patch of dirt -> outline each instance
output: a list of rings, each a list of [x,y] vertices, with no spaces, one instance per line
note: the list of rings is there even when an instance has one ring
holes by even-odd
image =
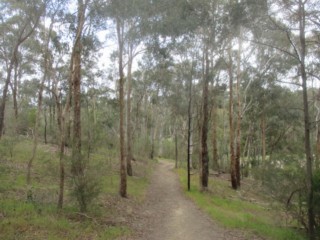
[[[134,211],[134,216],[130,221],[130,225],[134,230],[134,234],[120,239],[135,240],[214,240],[220,240],[224,239],[229,240],[258,239],[250,235],[250,237],[246,236],[240,231],[236,231],[223,228],[213,221],[204,213],[190,200],[185,197],[183,193],[177,175],[172,171],[174,164],[161,160],[154,171],[144,204]]]

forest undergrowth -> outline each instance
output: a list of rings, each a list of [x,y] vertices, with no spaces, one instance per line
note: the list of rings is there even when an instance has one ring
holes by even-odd
[[[27,162],[31,155],[32,143],[29,139],[5,139],[0,142],[0,239],[30,239],[35,240],[39,239],[56,240],[66,239],[70,240],[75,239],[114,239],[120,236],[130,235],[131,230],[129,222],[133,220],[134,208],[143,201],[148,184],[148,178],[151,168],[151,163],[138,158],[133,164],[134,170],[134,177],[128,177],[128,198],[121,198],[118,193],[119,187],[119,163],[117,154],[113,150],[98,149],[91,153],[88,163],[88,174],[95,176],[95,180],[98,184],[99,194],[96,200],[90,206],[86,213],[79,212],[76,202],[71,195],[71,189],[70,162],[67,155],[66,160],[66,185],[64,206],[62,210],[58,211],[57,206],[59,186],[59,159],[56,145],[39,145],[38,151],[32,171],[32,199],[27,200],[26,175]]]
[[[241,189],[236,191],[230,187],[230,174],[210,174],[209,182],[209,188],[207,192],[201,192],[199,186],[199,179],[197,170],[192,170],[191,179],[191,189],[187,192],[187,170],[179,168],[177,171],[183,189],[186,195],[193,201],[215,221],[225,227],[229,228],[242,230],[247,234],[250,240],[250,234],[255,234],[267,239],[287,240],[285,239],[298,240],[307,239],[305,233],[300,229],[299,225],[282,204],[276,201],[272,198],[262,193],[263,191],[259,190],[260,186],[252,179],[243,179]]]

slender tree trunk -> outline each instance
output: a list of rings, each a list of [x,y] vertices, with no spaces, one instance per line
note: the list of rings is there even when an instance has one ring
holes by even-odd
[[[240,182],[241,180],[240,167],[241,147],[241,125],[242,115],[241,94],[240,90],[241,74],[241,63],[242,45],[242,41],[241,26],[240,29],[240,35],[238,40],[239,44],[239,46],[237,58],[237,100],[238,107],[237,112],[237,117],[236,144],[236,151],[235,158],[236,166],[236,170],[237,188],[239,188],[241,184]]]
[[[174,133],[175,137],[175,167],[177,170],[178,166],[178,135],[177,128],[176,128]]]
[[[157,114],[153,113],[153,117],[152,117],[154,122],[154,126],[152,126],[151,135],[151,151],[150,155],[151,159],[154,159],[155,155],[155,150],[156,140],[158,125],[158,121],[159,120],[155,119],[155,115]]]
[[[4,129],[4,125],[5,111],[7,98],[9,83],[10,85],[11,79],[12,71],[17,61],[17,57],[19,50],[19,48],[23,42],[24,42],[31,36],[38,25],[40,18],[42,14],[42,10],[40,10],[31,29],[26,33],[25,32],[29,23],[27,21],[21,28],[21,30],[19,34],[17,42],[13,50],[11,58],[9,61],[9,65],[7,70],[7,74],[3,90],[2,98],[0,106],[0,140],[2,136]]]
[[[212,141],[213,165],[212,164],[213,170],[220,172],[219,171],[218,152],[217,141],[217,109],[216,104],[214,101],[212,108]],[[215,102],[215,99],[214,100]]]
[[[155,129],[153,126],[150,132],[151,136],[151,146],[150,155],[150,159],[152,159],[153,161],[154,157],[154,150],[155,140],[154,135],[155,137],[154,131],[155,133]]]
[[[131,101],[132,81],[132,73],[133,51],[133,47],[131,44],[129,47],[128,72],[127,77],[127,153],[126,158],[127,168],[127,172],[128,176],[132,176],[133,175],[131,162],[133,158],[132,147],[132,134],[131,115]]]
[[[14,112],[15,120],[19,119],[18,118],[18,104],[17,100],[18,88],[18,62],[16,62],[14,67],[14,79],[12,92],[13,98]]]
[[[49,143],[47,141],[47,124],[48,126],[47,119],[47,111],[45,107],[44,112],[44,140],[45,144]]]
[[[73,50],[72,72],[73,96],[73,123],[72,156],[72,164],[71,169],[78,203],[80,207],[80,212],[85,212],[87,209],[87,199],[86,195],[87,191],[85,175],[85,167],[83,158],[82,154],[81,143],[81,62],[82,44],[81,42],[82,38],[82,34],[85,21],[85,16],[88,0],[84,2],[82,0],[78,0],[77,30]]]
[[[0,108],[0,138],[2,137],[4,129],[4,121],[6,104],[8,89],[11,80],[11,76],[15,60],[15,55],[12,60],[11,60],[7,71],[7,75],[5,83],[3,90],[2,98]]]
[[[72,75],[74,56],[73,58],[74,53],[72,52],[70,61],[69,72],[70,74],[68,79],[69,87],[66,98],[66,102],[64,108],[62,109],[61,99],[59,90],[57,89],[58,85],[56,81],[52,86],[52,91],[55,101],[56,107],[51,107],[52,111],[52,118],[55,118],[55,114],[57,113],[57,123],[60,135],[59,142],[59,172],[60,176],[59,181],[59,193],[57,207],[60,211],[63,207],[64,197],[65,175],[65,165],[64,158],[65,154],[66,138],[66,115],[70,112],[71,102],[72,88],[71,89],[72,83]]]
[[[300,61],[300,66],[302,82],[303,94],[304,117],[305,137],[305,151],[306,157],[307,189],[307,195],[308,217],[309,238],[312,240],[316,238],[315,233],[315,222],[313,192],[313,176],[312,169],[313,159],[311,150],[310,131],[311,125],[310,127],[309,110],[308,100],[307,81],[307,76],[305,66],[306,49],[305,28],[305,1],[299,0],[299,22],[300,42],[301,46]]]
[[[189,86],[189,94],[188,99],[189,97],[188,106],[188,128],[187,147],[187,183],[188,191],[190,191],[190,170],[191,166],[192,150],[192,128],[191,130],[192,122],[192,110],[191,112],[192,106],[192,76],[190,77]],[[191,71],[192,73],[193,69],[193,67]]]
[[[201,133],[201,155],[202,169],[201,184],[202,190],[207,190],[208,186],[209,166],[209,159],[207,141],[208,135],[208,131],[209,113],[208,106],[209,84],[209,52],[207,47],[206,45],[205,54],[205,72],[203,80],[203,115]]]
[[[120,189],[120,193],[121,197],[127,197],[127,181],[126,174],[125,143],[124,122],[124,108],[125,110],[124,101],[124,83],[123,62],[123,24],[122,24],[120,19],[118,18],[117,17],[116,22],[117,31],[119,58],[118,62],[119,66],[119,94],[120,116]]]
[[[31,183],[31,171],[34,160],[35,159],[38,145],[38,140],[39,134],[38,132],[40,127],[41,119],[42,107],[43,93],[45,82],[47,78],[49,65],[49,44],[53,26],[53,22],[52,21],[49,28],[44,50],[44,73],[42,79],[40,83],[38,95],[38,105],[37,109],[35,127],[34,125],[33,144],[32,153],[31,157],[28,162],[27,169],[27,175],[26,182],[27,180],[28,189],[27,198],[31,200],[32,198],[32,194],[30,185]]]
[[[238,186],[237,182],[236,167],[236,163],[234,147],[234,135],[233,116],[233,112],[234,114],[233,107],[233,70],[232,57],[231,40],[230,40],[228,52],[229,58],[228,70],[229,78],[229,132],[230,156],[230,164],[231,180],[232,188],[236,190]]]
[[[59,183],[59,189],[58,206],[57,204],[58,209],[62,209],[63,207],[64,195],[64,191],[65,171],[64,163],[65,143],[65,124],[64,113],[62,113],[62,110],[58,101],[57,102],[58,107],[59,105],[58,115],[58,119],[60,119],[60,124],[58,123],[60,131],[60,143],[59,166],[59,170],[60,174]],[[70,105],[71,104],[67,102],[66,104],[66,108],[68,108]],[[71,89],[68,90],[71,91]]]
[[[262,150],[262,162],[264,163],[266,159],[266,124],[265,115],[263,114],[261,118],[261,134]]]
[[[58,206],[57,204],[58,209],[62,209],[63,205],[64,197],[65,173],[64,160],[65,151],[66,139],[66,121],[65,117],[67,113],[69,110],[71,104],[69,95],[71,94],[72,89],[69,89],[66,103],[64,109],[62,109],[61,104],[59,98],[59,94],[56,92],[55,96],[56,100],[57,113],[58,115],[57,122],[59,129],[60,135],[59,152],[60,150],[59,157],[59,168],[60,174],[59,185],[59,189]],[[73,64],[72,65],[73,58],[72,56],[71,60],[70,69],[72,68]],[[68,80],[71,81],[71,78]]]

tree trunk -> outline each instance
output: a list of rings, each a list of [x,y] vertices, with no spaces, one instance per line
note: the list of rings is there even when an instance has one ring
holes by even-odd
[[[73,100],[73,123],[72,156],[72,164],[71,169],[74,182],[77,199],[81,212],[85,212],[87,209],[87,199],[86,195],[87,191],[86,185],[86,181],[84,173],[85,169],[84,162],[82,155],[81,148],[81,64],[82,42],[81,44],[83,27],[85,22],[85,14],[87,6],[88,1],[83,2],[82,0],[78,0],[77,30],[73,48],[73,61],[71,61],[73,65],[72,68]]]
[[[127,154],[126,158],[127,168],[127,172],[128,176],[132,176],[133,175],[131,162],[133,158],[132,147],[132,134],[131,115],[131,101],[132,81],[132,73],[133,51],[133,46],[129,45],[128,69],[127,82]]]
[[[15,55],[12,60],[11,60],[7,71],[7,75],[5,83],[3,90],[2,98],[0,108],[0,138],[2,137],[4,129],[4,121],[6,104],[8,89],[11,80],[11,76],[14,63]]]
[[[15,119],[16,121],[18,118],[18,104],[17,100],[18,88],[18,62],[15,62],[14,67],[14,79],[12,92],[13,98],[14,113]]]
[[[230,39],[228,52],[229,58],[228,70],[229,78],[229,135],[230,155],[230,164],[231,180],[232,188],[236,190],[238,186],[237,182],[236,167],[236,163],[234,147],[234,136],[233,115],[233,71],[232,56],[231,41]]]
[[[178,166],[178,135],[177,128],[176,128],[174,133],[175,137],[175,167],[177,170]]]
[[[51,113],[53,119],[57,111],[57,123],[60,135],[59,142],[59,171],[60,175],[59,182],[59,192],[57,208],[60,210],[63,208],[64,197],[65,175],[65,165],[64,161],[66,141],[66,133],[67,117],[70,112],[71,103],[72,97],[72,79],[73,63],[74,59],[73,54],[74,56],[74,48],[71,56],[69,70],[69,74],[68,83],[69,87],[64,108],[62,110],[62,107],[59,90],[57,89],[58,85],[56,82],[52,87],[52,92],[55,99],[56,109],[55,107],[51,107],[53,113]]]
[[[203,116],[202,120],[201,137],[201,157],[202,167],[201,186],[202,190],[206,191],[208,187],[209,165],[208,147],[207,144],[208,129],[209,113],[208,106],[209,84],[209,53],[208,48],[206,45],[205,54],[205,73],[203,79]]]
[[[47,138],[47,124],[48,126],[47,119],[47,112],[45,107],[44,112],[44,143],[47,144],[48,143]]]
[[[65,117],[67,112],[69,112],[69,109],[71,104],[69,95],[72,94],[72,89],[69,89],[66,103],[64,109],[62,110],[61,104],[59,98],[59,94],[56,89],[55,96],[58,117],[57,118],[57,122],[60,134],[59,153],[59,168],[60,174],[59,185],[59,189],[58,206],[57,204],[58,209],[62,209],[63,205],[64,197],[64,191],[65,173],[64,160],[66,140],[66,133],[65,129],[66,121]],[[72,65],[73,60],[73,57],[71,57],[70,69],[72,69],[73,63]],[[69,78],[69,83],[71,80],[71,78]]]
[[[306,178],[307,186],[307,195],[308,217],[308,224],[309,236],[311,240],[315,239],[315,222],[313,192],[313,176],[312,169],[313,159],[311,149],[310,135],[310,131],[311,125],[310,127],[309,111],[308,100],[307,81],[307,77],[305,65],[306,50],[305,27],[305,1],[299,0],[299,28],[301,49],[300,58],[300,66],[302,82],[303,94],[304,119],[305,137],[305,146],[306,162],[306,166],[307,180]]]
[[[217,138],[217,109],[216,104],[214,101],[212,108],[212,149],[213,157],[212,166],[213,170],[218,171],[218,173],[220,169],[219,168],[218,155]],[[212,100],[215,101],[215,100],[216,99]]]
[[[126,174],[125,143],[124,122],[124,83],[123,62],[123,24],[119,18],[117,18],[116,23],[119,53],[118,57],[119,57],[118,61],[119,73],[119,96],[120,118],[120,188],[119,192],[121,197],[127,197],[127,183]]]
[[[192,150],[192,128],[191,130],[192,122],[192,82],[192,76],[190,77],[189,86],[189,94],[188,99],[189,97],[188,106],[188,128],[187,147],[187,183],[188,191],[190,191],[190,170],[191,166]],[[192,73],[193,69],[193,67],[191,71]]]
[[[27,176],[26,180],[28,188],[27,198],[32,201],[32,194],[30,185],[31,183],[31,171],[34,159],[35,159],[38,145],[38,132],[40,127],[41,121],[42,105],[43,95],[44,85],[47,78],[48,73],[49,61],[49,45],[53,26],[53,22],[51,22],[48,32],[48,34],[45,45],[44,50],[44,73],[41,81],[39,86],[38,99],[38,104],[36,116],[36,120],[34,128],[33,139],[33,145],[31,158],[29,159],[27,167]]]
[[[9,83],[10,85],[11,79],[12,71],[17,61],[17,57],[19,50],[19,48],[23,42],[24,42],[31,36],[38,25],[42,11],[41,9],[38,14],[32,27],[26,34],[25,31],[29,23],[27,21],[21,28],[21,30],[19,34],[17,42],[13,50],[11,58],[9,61],[9,65],[7,70],[7,74],[3,90],[2,98],[0,106],[0,140],[2,136],[4,129],[4,122],[6,103],[7,98]]]
[[[266,122],[264,114],[263,114],[261,118],[261,134],[262,150],[262,162],[265,163],[266,157]]]
[[[241,180],[240,167],[241,147],[241,125],[242,115],[241,94],[240,90],[241,74],[241,63],[242,45],[242,41],[241,26],[239,30],[240,32],[238,42],[239,42],[239,46],[237,58],[237,102],[238,106],[237,113],[237,117],[236,144],[236,153],[235,158],[236,166],[236,170],[237,188],[239,188],[241,184],[240,182]]]

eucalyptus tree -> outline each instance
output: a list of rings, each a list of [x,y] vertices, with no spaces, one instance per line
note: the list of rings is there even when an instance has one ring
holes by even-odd
[[[313,156],[311,146],[311,123],[309,113],[308,84],[308,70],[312,64],[313,59],[309,57],[307,40],[308,36],[307,33],[316,27],[311,16],[313,16],[312,12],[317,9],[318,4],[317,1],[306,1],[298,0],[293,2],[283,1],[269,2],[269,13],[271,21],[276,30],[286,38],[288,47],[284,48],[280,45],[276,45],[275,48],[276,48],[294,59],[298,68],[298,76],[301,81],[304,117],[304,139],[306,162],[306,177],[307,195],[308,229],[310,239],[315,239],[315,222],[313,192]],[[282,15],[279,15],[279,11],[281,11]]]
[[[74,192],[80,208],[81,212],[85,212],[87,210],[89,197],[88,194],[89,189],[88,184],[85,173],[85,163],[84,158],[82,154],[81,133],[81,72],[82,54],[83,46],[82,42],[84,37],[83,34],[86,21],[87,12],[89,8],[90,0],[78,0],[77,7],[77,16],[75,22],[76,26],[70,63],[70,81],[73,103],[72,101],[73,109],[73,130],[72,153],[72,174],[75,187]]]
[[[120,185],[119,192],[122,197],[127,197],[127,180],[125,152],[125,128],[124,124],[125,124],[124,120],[125,116],[125,99],[124,86],[125,82],[124,67],[124,61],[123,56],[124,58],[125,36],[125,12],[121,12],[123,8],[124,10],[126,6],[124,2],[116,1],[111,1],[109,6],[110,8],[110,17],[114,20],[116,31],[117,42],[118,50],[118,60],[119,88],[119,105],[120,119],[119,123],[120,141]]]
[[[39,87],[37,103],[37,110],[34,129],[33,134],[33,145],[32,154],[28,162],[27,169],[27,181],[26,181],[30,188],[31,180],[31,171],[32,165],[36,155],[38,144],[38,138],[40,127],[42,108],[43,97],[43,93],[48,76],[49,76],[50,66],[52,66],[52,62],[50,50],[50,44],[52,39],[53,27],[55,23],[57,14],[63,6],[63,2],[51,2],[53,3],[48,2],[46,6],[46,11],[45,18],[50,19],[50,22],[48,28],[46,28],[45,23],[40,31],[40,37],[43,37],[44,40],[41,47],[42,48],[41,52],[42,56],[41,66],[43,74],[39,83]],[[32,194],[31,189],[29,189],[28,198],[32,198]]]
[[[224,46],[224,40],[225,25],[221,22],[223,18],[222,12],[224,12],[223,3],[219,1],[202,1],[200,7],[198,8],[199,12],[200,23],[198,30],[201,33],[203,54],[202,59],[202,74],[203,72],[202,81],[202,110],[201,137],[201,168],[200,181],[202,189],[204,190],[208,187],[209,165],[208,139],[209,125],[209,83],[215,84],[214,81],[216,79],[217,69],[219,65],[221,55],[220,53]],[[212,121],[216,120],[215,116],[212,116]],[[217,114],[214,110],[211,114]],[[216,100],[212,98],[214,102]]]
[[[2,36],[1,38],[4,42],[0,45],[7,46],[3,53],[4,63],[6,67],[6,75],[3,88],[3,92],[0,105],[0,138],[3,134],[4,128],[4,121],[6,104],[9,86],[12,80],[12,72],[16,63],[17,63],[21,47],[25,42],[33,34],[35,30],[38,26],[39,22],[45,8],[45,2],[36,0],[28,3],[24,1],[14,1],[8,0],[2,2],[0,6],[2,9],[3,14],[1,20]]]
[[[190,192],[191,181],[190,177],[190,173],[192,166],[193,142],[193,131],[194,103],[193,103],[195,96],[194,90],[194,86],[195,79],[199,78],[199,66],[197,66],[198,61],[200,44],[195,42],[196,36],[193,34],[188,34],[186,38],[176,47],[175,54],[178,55],[181,60],[175,64],[175,70],[177,77],[177,83],[173,84],[177,86],[173,94],[174,94],[173,107],[175,108],[175,112],[178,112],[184,119],[188,118],[183,122],[185,122],[187,133],[187,145],[186,149],[187,161],[187,188]],[[177,101],[176,99],[177,95],[180,99],[186,99],[182,101]],[[176,164],[177,167],[177,161]]]

